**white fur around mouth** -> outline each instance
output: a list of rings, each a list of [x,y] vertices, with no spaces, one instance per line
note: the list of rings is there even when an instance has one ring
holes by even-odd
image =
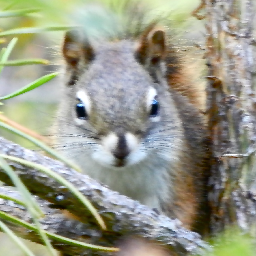
[[[119,159],[114,156],[113,153],[116,150],[118,150],[118,142],[119,138],[117,134],[112,132],[102,138],[102,142],[100,146],[99,144],[98,150],[93,153],[92,156],[93,159],[100,164],[107,167],[119,168],[132,165],[137,164],[146,158],[146,154],[142,151],[141,150],[140,142],[136,136],[129,132],[125,133],[124,136],[127,149],[130,153],[123,159]]]
[[[127,158],[120,162],[120,160],[115,158],[111,153],[102,149],[98,151],[93,153],[92,156],[93,159],[100,164],[107,167],[120,168],[137,164],[142,161],[146,158],[146,153],[138,150],[136,150],[130,153]],[[118,162],[119,160],[119,164]]]

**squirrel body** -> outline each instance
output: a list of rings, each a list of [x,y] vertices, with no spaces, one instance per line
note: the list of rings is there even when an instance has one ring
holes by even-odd
[[[152,22],[133,37],[121,38],[114,40],[107,38],[103,40],[94,40],[80,31],[71,31],[66,34],[63,46],[63,55],[66,63],[65,78],[65,84],[59,107],[57,124],[58,130],[58,141],[63,147],[63,152],[76,163],[80,166],[84,173],[107,185],[112,189],[130,197],[171,217],[180,219],[187,228],[199,231],[204,214],[203,210],[207,200],[206,186],[209,164],[209,147],[203,119],[199,111],[187,96],[183,92],[186,86],[191,90],[191,85],[181,83],[189,80],[181,69],[178,57],[168,42],[165,32]],[[171,84],[179,80],[183,87],[181,91]]]

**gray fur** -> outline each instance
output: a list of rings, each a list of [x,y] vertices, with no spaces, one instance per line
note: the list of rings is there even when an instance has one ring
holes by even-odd
[[[169,170],[177,161],[179,149],[183,142],[183,130],[182,125],[170,94],[163,79],[162,84],[155,84],[147,72],[134,58],[134,42],[128,41],[122,41],[117,43],[107,43],[103,46],[95,47],[96,58],[81,76],[76,85],[64,91],[59,109],[58,120],[58,130],[62,135],[69,134],[75,135],[79,137],[59,137],[58,141],[67,147],[63,152],[77,163],[85,173],[107,185],[112,189],[138,200],[152,207],[160,208],[159,201],[169,197],[169,188],[171,181]],[[98,150],[100,142],[91,138],[95,133],[105,134],[119,130],[134,133],[140,129],[144,134],[141,139],[140,151],[146,152],[147,156],[143,161],[132,166],[119,167],[103,166],[91,157],[92,152]],[[81,89],[85,89],[90,96],[92,103],[92,111],[88,120],[81,126],[74,123],[76,99],[75,93]],[[157,90],[161,108],[160,111],[161,119],[158,123],[151,122],[146,109],[146,94],[151,86]],[[164,180],[170,181],[163,186]]]

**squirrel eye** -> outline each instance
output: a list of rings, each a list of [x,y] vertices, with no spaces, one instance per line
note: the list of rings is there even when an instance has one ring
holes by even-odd
[[[155,99],[154,99],[151,105],[150,116],[151,117],[156,117],[158,115],[159,111],[159,102]]]
[[[87,119],[88,116],[86,112],[84,104],[80,101],[78,101],[80,102],[76,104],[76,110],[77,118],[80,119],[84,120]]]

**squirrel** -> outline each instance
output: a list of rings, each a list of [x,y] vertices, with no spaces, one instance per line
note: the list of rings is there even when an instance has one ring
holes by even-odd
[[[64,83],[57,118],[57,142],[63,146],[63,152],[72,160],[79,165],[84,173],[108,186],[109,188],[151,207],[170,217],[179,219],[185,227],[193,231],[202,232],[207,216],[207,178],[209,174],[210,147],[204,117],[198,106],[199,94],[189,74],[189,67],[184,66],[177,50],[171,42],[171,37],[166,29],[160,26],[156,20],[150,21],[145,24],[133,14],[129,14],[136,29],[132,32],[128,22],[121,33],[102,33],[100,38],[95,37],[86,31],[86,27],[82,29],[74,29],[66,33],[62,47],[62,52],[65,63]]]

